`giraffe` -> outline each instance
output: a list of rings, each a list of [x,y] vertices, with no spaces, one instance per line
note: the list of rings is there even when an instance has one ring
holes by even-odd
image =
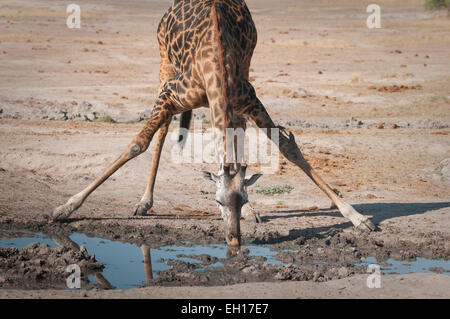
[[[216,184],[216,201],[225,223],[226,241],[230,247],[239,247],[241,243],[240,218],[243,205],[248,202],[247,187],[255,183],[261,174],[256,174],[247,179],[245,175],[247,166],[239,164],[232,165],[233,139],[227,137],[227,129],[240,127],[245,128],[246,121],[250,121],[265,132],[268,138],[275,142],[283,156],[300,168],[331,200],[345,218],[350,220],[354,226],[367,230],[375,230],[373,223],[338,196],[333,190],[317,173],[304,158],[292,134],[287,132],[285,128],[275,125],[248,79],[251,59],[257,40],[257,32],[249,10],[244,0],[176,0],[163,16],[158,27],[157,36],[160,48],[159,96],[145,125],[137,135],[133,138],[119,158],[96,179],[83,190],[70,198],[65,204],[58,207],[52,212],[52,220],[64,220],[80,207],[91,193],[124,164],[146,151],[154,135],[158,132],[153,159],[146,191],[133,212],[137,215],[142,215],[153,203],[152,193],[162,147],[173,116],[202,107],[209,107],[212,125],[218,133],[219,173],[204,172],[204,177]],[[279,129],[278,140],[272,134],[272,128]]]

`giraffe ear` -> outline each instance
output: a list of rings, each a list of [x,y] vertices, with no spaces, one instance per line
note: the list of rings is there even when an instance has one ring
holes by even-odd
[[[206,171],[202,171],[203,175],[203,178],[207,181],[211,181],[215,183],[219,180],[219,177],[215,174],[211,172]]]
[[[254,184],[262,175],[263,174],[259,173],[257,174],[253,174],[250,178],[246,178],[244,181],[244,185],[248,187]]]

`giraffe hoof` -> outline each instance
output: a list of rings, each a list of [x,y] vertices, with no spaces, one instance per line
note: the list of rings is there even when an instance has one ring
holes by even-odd
[[[78,194],[73,196],[72,196],[65,204],[55,208],[51,214],[50,219],[52,221],[62,221],[66,220],[69,216],[83,204],[83,200],[82,195]]]
[[[132,216],[143,216],[147,215],[148,210],[153,206],[153,200],[152,200],[148,202],[141,202],[136,205],[133,211]]]
[[[71,214],[75,209],[73,208],[71,204],[67,203],[68,204],[62,205],[53,210],[50,217],[51,217],[50,221],[52,222],[61,221],[65,221]]]
[[[371,219],[367,219],[362,221],[361,222],[357,227],[357,229],[364,231],[374,231],[378,228],[369,220]]]

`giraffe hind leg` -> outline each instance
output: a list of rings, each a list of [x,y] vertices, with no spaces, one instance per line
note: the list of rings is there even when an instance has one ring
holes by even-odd
[[[153,192],[161,153],[170,122],[169,120],[168,123],[163,124],[158,131],[157,139],[155,144],[147,187],[140,201],[136,205],[132,214],[134,216],[144,216],[153,205]],[[161,61],[160,62],[160,66],[158,90],[159,94],[161,94],[167,82],[175,76],[175,71],[168,57],[167,46],[165,42],[165,22],[167,18],[167,14],[165,14],[158,25],[157,36],[159,44]]]
[[[154,149],[149,177],[147,185],[145,192],[140,201],[135,207],[132,214],[134,216],[143,216],[147,214],[148,210],[152,208],[153,204],[153,192],[158,168],[161,154],[163,146],[169,127],[170,121],[164,123],[158,131],[157,138]]]

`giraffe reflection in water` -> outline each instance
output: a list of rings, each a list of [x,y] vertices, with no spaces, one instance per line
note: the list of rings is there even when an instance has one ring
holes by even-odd
[[[142,257],[142,262],[144,267],[143,272],[145,276],[145,284],[150,285],[155,277],[154,277],[151,258],[151,249],[149,245],[144,244],[140,246]],[[84,245],[80,246],[67,235],[63,234],[50,234],[49,236],[53,242],[59,246],[63,246],[71,249],[77,251],[85,251],[88,253]],[[225,255],[227,259],[234,258],[239,256],[249,254],[248,250],[243,247],[226,246],[226,250]],[[102,288],[107,289],[112,289],[116,288],[104,276],[102,271],[91,274]]]
[[[59,246],[61,246],[69,248],[76,251],[85,250],[86,252],[86,248],[82,245],[81,247],[68,236],[63,234],[56,234],[54,233],[49,235],[49,236],[53,242]],[[106,289],[114,289],[115,287],[103,276],[102,272],[96,272],[91,275],[96,279],[96,280],[99,284],[102,287]]]

